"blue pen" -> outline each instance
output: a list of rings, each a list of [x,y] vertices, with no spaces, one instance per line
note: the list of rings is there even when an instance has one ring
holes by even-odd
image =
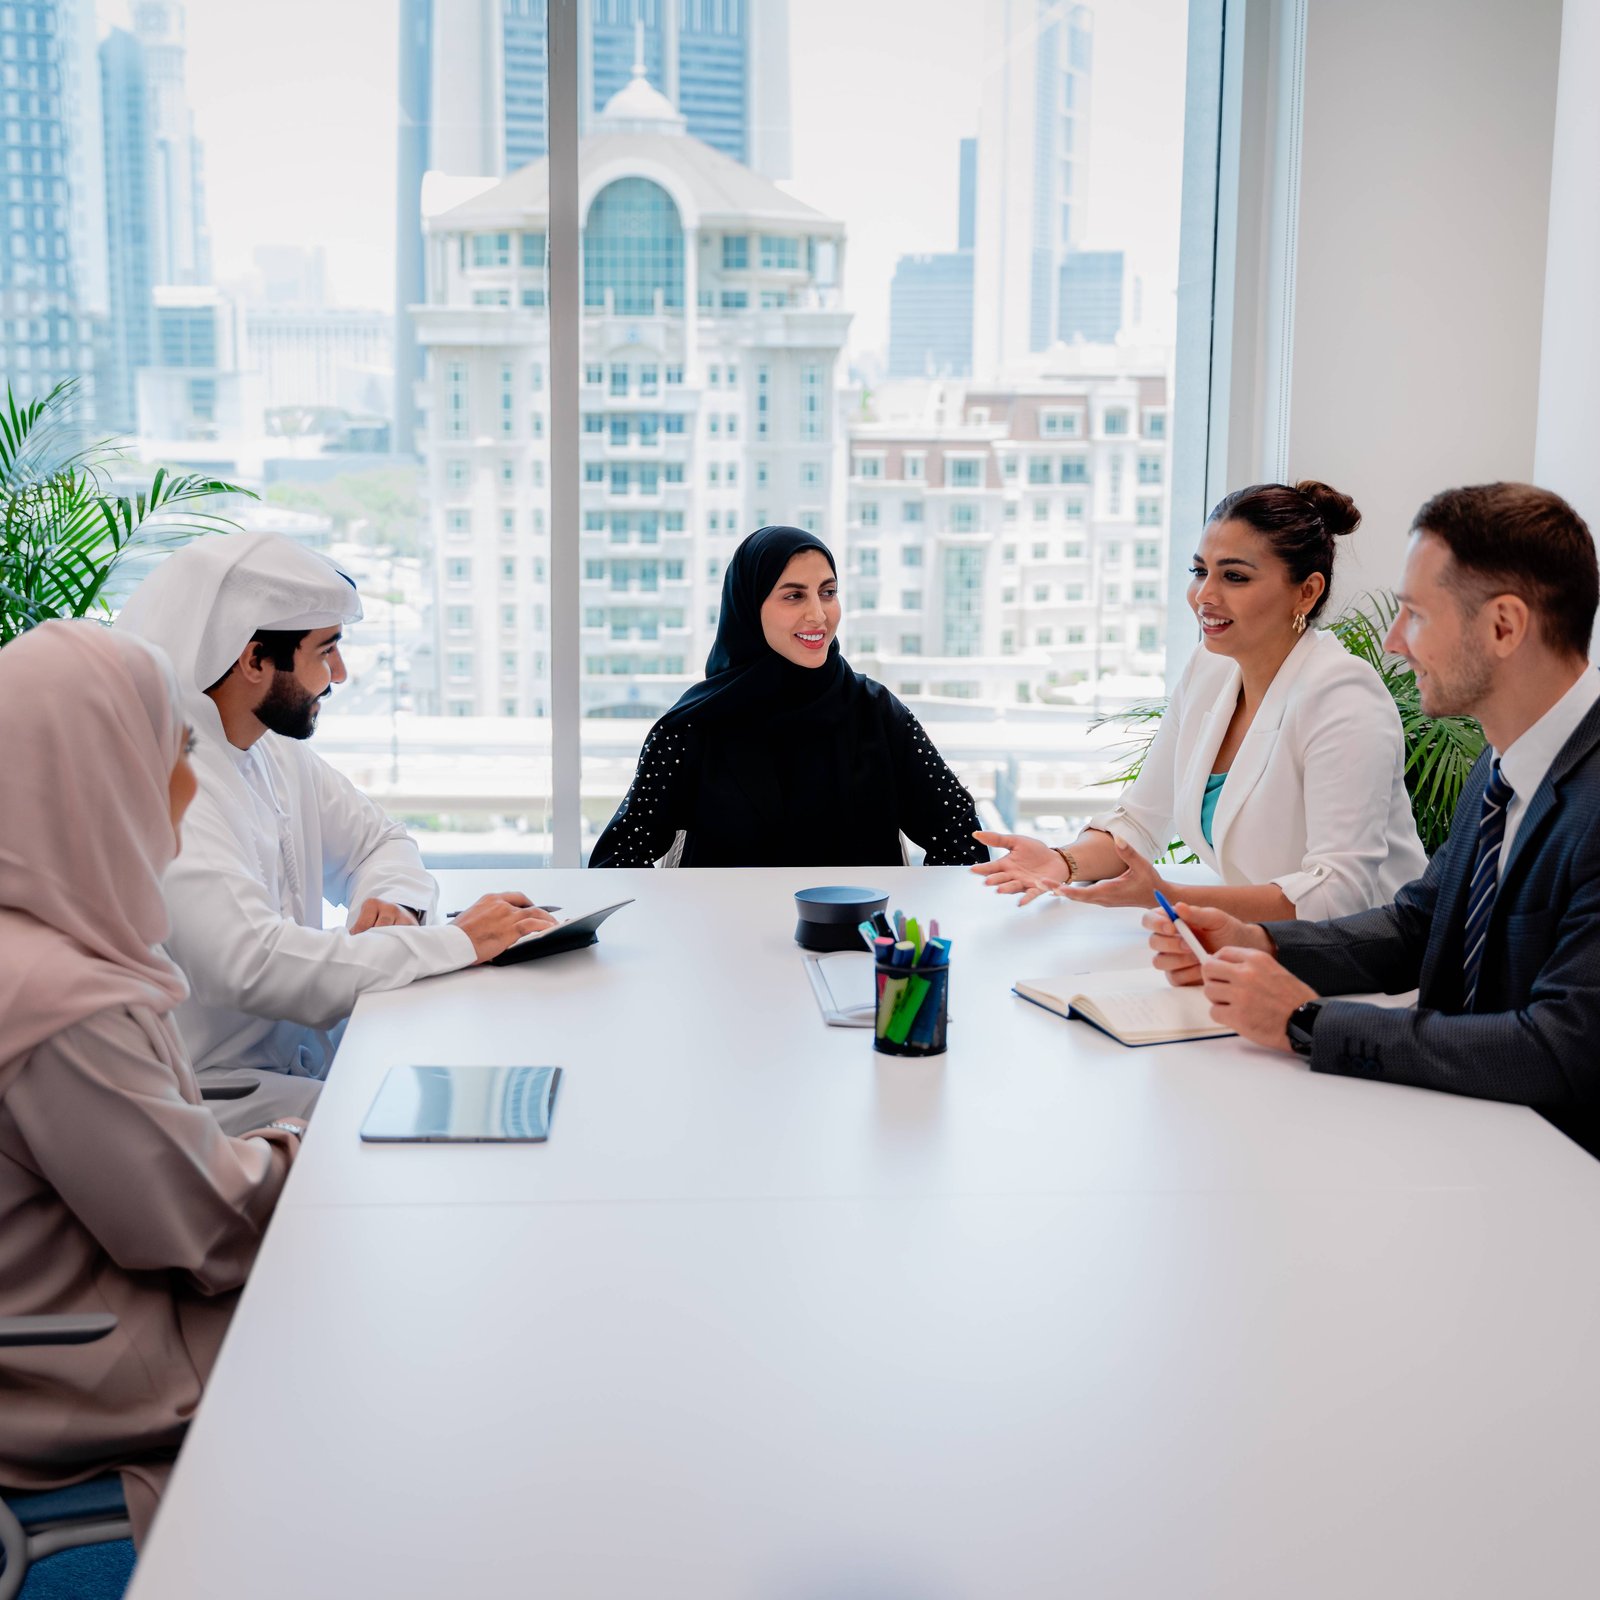
[[[906,920],[903,911],[897,910],[893,918],[897,941],[905,939]]]
[[[877,929],[873,921],[865,920],[858,924],[858,931],[862,936],[869,950],[873,949],[877,938],[879,937]]]
[[[1209,954],[1189,927],[1178,915],[1173,906],[1160,891],[1155,891],[1155,898],[1160,908],[1169,918],[1181,936],[1199,960],[1203,962],[1209,959]]]

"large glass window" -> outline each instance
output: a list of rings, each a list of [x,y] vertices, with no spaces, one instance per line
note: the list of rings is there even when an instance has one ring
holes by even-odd
[[[807,0],[776,33],[755,33],[746,0],[580,6],[587,143],[551,150],[543,5],[509,0],[470,74],[439,71],[454,45],[448,7],[402,37],[395,7],[325,6],[312,26],[285,30],[269,9],[187,0],[186,46],[161,58],[162,95],[187,100],[197,151],[170,150],[161,171],[205,170],[179,198],[187,254],[129,273],[134,230],[110,236],[111,338],[12,362],[13,382],[63,375],[68,356],[106,390],[103,430],[131,438],[130,462],[211,471],[261,494],[240,516],[336,553],[367,601],[316,748],[414,827],[431,862],[541,861],[551,852],[552,545],[573,541],[582,753],[581,842],[586,850],[624,793],[650,722],[698,677],[715,634],[721,575],[740,539],[764,521],[817,529],[843,573],[844,647],[855,665],[907,700],[994,822],[1020,827],[1103,803],[1099,712],[1161,693],[1170,538],[1173,318],[1187,8],[1183,0],[997,7],[946,0]],[[566,387],[551,363],[551,188],[534,162],[575,162],[579,193],[578,385]],[[73,244],[28,210],[14,223],[42,270],[65,275]],[[239,60],[262,95],[300,110],[265,144],[239,104]],[[636,12],[645,19],[646,95],[631,80]],[[155,235],[158,196],[118,193]],[[575,413],[572,460],[552,449],[566,407]],[[326,60],[340,60],[349,105],[325,92]],[[576,513],[553,524],[555,486],[573,493]],[[326,182],[327,150],[337,144],[348,181]],[[160,9],[118,5],[135,33]],[[401,207],[394,204],[395,122],[400,123]],[[355,103],[398,112],[350,121]]]
[[[684,305],[684,240],[677,207],[661,185],[639,176],[615,180],[599,193],[591,206],[583,235],[584,302],[587,307],[610,307],[617,314],[648,314],[660,308],[675,309]]]

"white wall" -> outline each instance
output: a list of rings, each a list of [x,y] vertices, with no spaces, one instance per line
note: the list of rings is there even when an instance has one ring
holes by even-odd
[[[1341,557],[1340,594],[1395,582],[1411,517],[1428,495],[1450,485],[1533,476],[1556,79],[1562,5],[1552,0],[1310,0],[1307,19],[1287,467],[1290,478],[1321,477],[1356,497],[1366,520]]]
[[[1534,476],[1537,482],[1566,496],[1600,537],[1600,171],[1600,0],[1566,0],[1562,26],[1560,78],[1556,104],[1542,354]]]

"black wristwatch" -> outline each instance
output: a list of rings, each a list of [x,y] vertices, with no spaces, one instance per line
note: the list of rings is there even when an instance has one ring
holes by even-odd
[[[1309,1058],[1312,1052],[1314,1027],[1324,1002],[1318,998],[1300,1005],[1291,1015],[1286,1026],[1287,1035],[1292,1048],[1297,1055],[1303,1058]]]

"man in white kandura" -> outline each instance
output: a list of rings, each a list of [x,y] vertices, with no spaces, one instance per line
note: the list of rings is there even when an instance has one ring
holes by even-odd
[[[164,881],[172,929],[167,948],[193,990],[174,1015],[198,1073],[249,1071],[260,1075],[257,1088],[236,1107],[254,1127],[269,1100],[274,1114],[307,1111],[332,1059],[342,1027],[359,996],[483,961],[554,920],[518,894],[487,894],[452,922],[436,920],[438,888],[403,828],[307,747],[324,698],[347,676],[338,650],[343,626],[363,615],[354,582],[331,561],[276,533],[203,537],[169,556],[131,595],[115,625],[161,646],[172,657],[196,739],[197,796],[185,825],[185,848]],[[323,929],[323,898],[352,910],[345,929]],[[225,1125],[234,1101],[213,1100]]]

